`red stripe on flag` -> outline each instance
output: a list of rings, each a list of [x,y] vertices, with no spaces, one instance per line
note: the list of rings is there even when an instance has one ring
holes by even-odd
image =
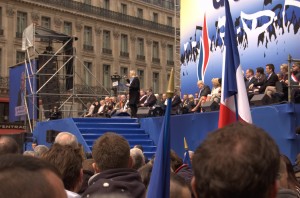
[[[220,112],[223,112],[219,114],[219,120],[218,127],[221,128],[231,123],[236,122],[236,113],[232,111],[226,106],[224,104],[220,104]]]

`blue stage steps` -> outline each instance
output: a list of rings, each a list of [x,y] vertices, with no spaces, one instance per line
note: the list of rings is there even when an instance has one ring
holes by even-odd
[[[91,151],[92,147],[95,140],[106,132],[114,132],[121,135],[126,138],[129,143],[131,148],[135,145],[142,145],[144,150],[145,157],[151,158],[155,153],[156,147],[152,139],[150,139],[149,134],[146,133],[144,129],[141,129],[138,119],[125,118],[123,117],[121,118],[80,118],[73,118],[74,122]]]

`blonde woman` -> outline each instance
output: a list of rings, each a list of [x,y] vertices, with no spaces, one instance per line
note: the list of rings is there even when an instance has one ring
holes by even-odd
[[[221,85],[219,81],[219,78],[214,78],[213,77],[212,82],[213,87],[210,95],[209,96],[209,101],[214,101],[218,103],[220,103],[221,95]]]

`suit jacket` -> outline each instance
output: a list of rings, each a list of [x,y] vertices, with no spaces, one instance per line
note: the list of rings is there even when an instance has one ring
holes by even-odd
[[[267,79],[265,74],[263,74],[260,78],[256,78],[257,80],[253,83],[255,87],[260,86],[262,86],[264,83],[266,79]]]
[[[251,80],[245,79],[245,85],[247,90],[248,90],[250,85],[253,84],[255,84],[257,80],[254,76],[250,79]]]
[[[180,107],[181,100],[179,96],[178,95],[174,95],[173,99],[172,97],[171,108],[171,114],[177,114],[177,112]]]
[[[206,96],[211,93],[211,90],[209,86],[205,85],[204,86],[199,96],[200,99],[202,96]]]
[[[263,84],[259,89],[259,92],[262,93],[264,92],[267,86],[275,86],[276,82],[280,81],[279,80],[277,75],[273,72],[273,73],[270,74],[272,75],[265,79],[265,80]]]
[[[144,106],[147,107],[151,107],[155,105],[156,104],[156,100],[157,100],[154,94],[152,93],[151,95],[147,96],[146,101],[145,99]]]
[[[134,105],[139,103],[140,93],[140,82],[138,78],[139,77],[134,77],[131,82],[129,88],[129,105]]]

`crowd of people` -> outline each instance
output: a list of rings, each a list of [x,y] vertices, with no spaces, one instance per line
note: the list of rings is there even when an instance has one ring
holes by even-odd
[[[68,197],[72,198],[87,197],[107,197],[122,198],[133,197],[142,198],[146,196],[148,190],[156,190],[148,188],[151,177],[152,167],[155,162],[155,156],[151,159],[147,159],[143,153],[143,149],[140,144],[130,148],[128,141],[123,137],[113,132],[107,132],[97,139],[94,143],[91,156],[84,153],[82,148],[74,135],[68,132],[60,132],[56,137],[54,143],[50,148],[40,145],[35,146],[33,152],[21,155],[15,140],[7,136],[0,136],[0,197],[20,198],[39,197],[47,198]],[[300,171],[300,154],[295,165],[284,155],[280,153],[275,141],[262,129],[250,124],[238,122],[211,132],[194,152],[190,151],[191,167],[186,163],[171,149],[170,154],[170,168],[171,172],[170,181],[170,198],[177,198],[204,197],[219,198],[228,197],[232,198],[249,197],[247,198],[300,197],[299,175]]]

